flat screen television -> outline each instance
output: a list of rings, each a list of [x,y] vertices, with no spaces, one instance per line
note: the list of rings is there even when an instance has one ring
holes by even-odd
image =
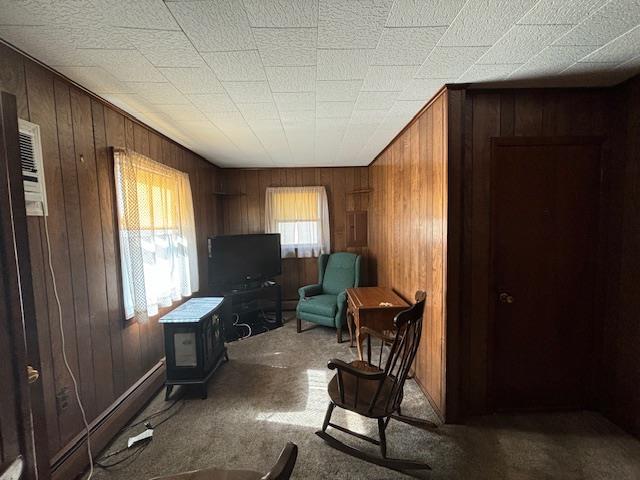
[[[281,273],[281,257],[280,234],[247,234],[245,235],[224,235],[212,237],[208,239],[209,259],[209,279],[210,285],[218,287],[235,287],[271,279]]]

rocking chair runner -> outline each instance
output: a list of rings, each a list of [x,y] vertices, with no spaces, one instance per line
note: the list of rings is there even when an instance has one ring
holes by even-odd
[[[330,401],[321,431],[315,432],[332,447],[366,461],[397,470],[430,469],[428,465],[424,463],[387,458],[387,450],[385,430],[391,418],[422,428],[434,428],[435,424],[426,420],[401,415],[401,406],[404,384],[418,349],[422,328],[422,320],[426,296],[425,292],[419,290],[416,294],[416,303],[410,308],[396,315],[394,320],[395,330],[394,334],[380,333],[367,329],[361,331],[368,336],[367,362],[357,360],[349,363],[336,359],[329,361],[327,368],[338,371],[328,386]],[[330,422],[332,414],[336,406],[346,409],[367,417],[377,419],[378,423],[379,441]],[[329,426],[336,429],[372,443],[380,447],[382,458],[368,454],[341,442],[325,432]],[[371,340],[372,336],[380,339],[380,353],[377,366],[372,362]],[[387,344],[391,345],[383,368],[383,353]]]

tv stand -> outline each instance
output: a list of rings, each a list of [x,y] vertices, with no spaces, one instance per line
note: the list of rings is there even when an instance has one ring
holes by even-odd
[[[215,295],[225,297],[224,306],[225,311],[223,317],[225,322],[224,329],[227,342],[236,340],[240,338],[237,334],[234,322],[239,320],[244,316],[274,312],[276,317],[275,322],[275,326],[282,326],[282,296],[281,287],[278,283],[272,282],[264,282],[253,286],[246,284],[242,286],[236,285],[232,287],[224,288],[215,291]]]

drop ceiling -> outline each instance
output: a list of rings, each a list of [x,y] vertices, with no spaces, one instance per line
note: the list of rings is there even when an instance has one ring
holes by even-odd
[[[444,83],[507,83],[515,85],[613,85],[640,71],[640,0],[204,0],[200,1],[124,0],[0,0],[0,37],[218,165],[244,167],[367,165]]]

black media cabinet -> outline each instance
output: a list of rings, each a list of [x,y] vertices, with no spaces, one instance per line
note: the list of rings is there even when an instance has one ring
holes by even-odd
[[[259,315],[264,315],[268,312],[275,312],[275,319],[274,328],[282,325],[282,297],[281,286],[274,282],[267,282],[263,284],[247,288],[214,290],[216,296],[224,296],[223,316],[225,323],[224,328],[226,341],[233,341],[240,338],[233,322],[244,323],[247,317]]]

